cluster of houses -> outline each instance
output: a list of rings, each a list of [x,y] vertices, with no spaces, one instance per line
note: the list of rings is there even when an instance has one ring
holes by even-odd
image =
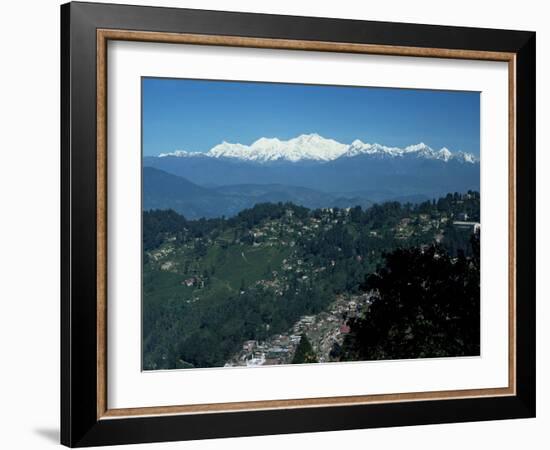
[[[295,218],[282,228],[280,222],[274,221],[267,221],[251,231],[254,246],[261,246],[285,245],[294,246],[295,242],[288,237],[315,236],[319,229],[328,230],[337,222],[345,223],[351,209],[347,208],[338,209],[326,208],[320,210],[320,214],[303,220]],[[457,214],[438,213],[436,217],[426,213],[421,213],[413,217],[402,218],[392,231],[397,239],[407,240],[414,232],[419,231],[423,233],[432,232],[442,232],[443,228],[450,223],[457,228],[470,229],[474,232],[480,231],[480,223],[472,220],[467,212],[461,212]],[[370,230],[370,237],[382,237],[381,230]]]
[[[461,229],[469,229],[473,232],[480,232],[480,223],[475,221],[471,221],[469,216],[466,212],[462,212],[453,217],[443,213],[436,217],[428,214],[419,214],[417,218],[409,217],[402,218],[393,231],[397,239],[408,239],[414,232],[418,230],[424,233],[434,231],[436,241],[440,241],[443,236],[443,228],[450,223],[455,227]],[[378,236],[377,231],[372,231],[370,236]]]
[[[174,251],[174,247],[170,245],[168,245],[160,248],[150,253],[150,258],[155,261],[159,261],[159,260],[163,259]]]
[[[320,209],[320,215],[316,216],[310,216],[304,219],[300,219],[294,215],[291,209],[286,210],[286,218],[289,220],[268,220],[250,230],[249,235],[253,240],[252,245],[256,247],[261,246],[287,245],[293,248],[296,244],[295,239],[306,236],[314,237],[318,233],[319,229],[326,231],[334,225],[346,217],[350,210],[350,208],[335,211],[331,208]]]
[[[370,294],[350,295],[352,294],[342,294],[337,296],[335,300],[327,310],[315,316],[307,316],[295,324],[293,328],[294,333],[298,334],[305,333],[308,337],[313,349],[317,355],[319,362],[328,362],[334,360],[330,354],[335,344],[342,345],[345,335],[351,331],[349,325],[349,319],[362,315],[366,310],[371,300]]]
[[[249,340],[244,342],[241,350],[238,354],[233,356],[225,365],[226,367],[233,366],[244,366],[251,367],[263,365],[274,365],[290,363],[293,355],[301,339],[301,335],[296,335],[278,334],[265,341]]]
[[[253,239],[252,246],[260,246],[287,245],[294,248],[296,236],[314,238],[318,235],[319,229],[327,230],[340,221],[345,223],[346,219],[350,213],[350,209],[337,209],[327,208],[318,211],[315,215],[311,215],[303,219],[292,217],[292,210],[288,210],[287,217],[282,220],[268,220],[254,227],[249,233]],[[444,228],[450,224],[459,229],[469,229],[477,233],[480,229],[480,222],[472,221],[468,213],[463,212],[456,214],[439,213],[434,215],[424,213],[402,218],[391,231],[397,239],[407,240],[416,232],[433,232],[436,241],[441,241],[444,236]],[[256,281],[257,285],[272,289],[279,295],[283,295],[288,288],[288,282],[290,278],[295,278],[299,282],[308,282],[328,267],[308,267],[301,259],[297,258],[295,249],[287,259],[283,260],[279,270],[273,271],[267,279]],[[160,263],[160,269],[164,271],[180,272],[179,264],[167,258],[174,252],[174,245],[166,245],[149,254],[153,260]],[[195,270],[185,270],[187,275],[180,283],[185,287],[205,288],[206,279]],[[380,237],[384,234],[382,230],[370,230],[370,237]],[[194,247],[195,242],[189,242],[184,245],[185,249]],[[333,260],[328,264],[333,266],[337,263]],[[244,243],[236,237],[236,242]],[[208,243],[213,241],[208,237]],[[193,241],[200,241],[196,237]]]
[[[180,284],[188,287],[204,288],[205,284],[205,281],[203,277],[199,276],[192,276],[185,279]]]
[[[250,367],[266,365],[290,364],[303,334],[307,335],[313,349],[317,355],[319,362],[327,362],[332,360],[330,354],[335,343],[342,344],[344,337],[351,331],[347,320],[364,312],[366,307],[370,302],[369,294],[361,295],[339,295],[327,310],[319,314],[302,316],[287,333],[273,335],[264,341],[248,340],[243,343],[242,349],[227,362],[224,366],[246,366]]]

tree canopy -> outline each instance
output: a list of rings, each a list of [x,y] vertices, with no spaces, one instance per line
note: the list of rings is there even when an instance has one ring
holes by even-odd
[[[344,342],[342,360],[408,359],[412,358],[479,355],[480,343],[479,235],[471,235],[472,258],[467,258],[460,251],[457,258],[451,258],[443,248],[433,245],[425,249],[417,248],[398,249],[387,255],[385,267],[367,277],[362,289],[373,293],[372,303],[364,317],[350,320],[351,331]]]
[[[312,347],[310,342],[305,334],[301,334],[301,338],[293,358],[292,364],[313,363],[318,363],[317,357]]]

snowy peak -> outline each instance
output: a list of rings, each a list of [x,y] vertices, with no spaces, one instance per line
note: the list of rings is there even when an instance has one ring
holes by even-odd
[[[445,147],[444,147],[438,151],[437,154],[437,159],[440,159],[446,162],[452,157],[452,152]]]
[[[458,161],[466,163],[474,163],[478,161],[473,154],[460,151],[455,154],[453,154],[453,158],[457,160]]]
[[[322,161],[329,161],[337,158],[343,154],[349,146],[330,139],[326,139],[316,134],[310,134],[308,135],[302,135],[292,139],[285,141],[280,140],[276,138],[261,138],[256,141],[250,146],[239,144],[230,144],[225,142],[216,146],[207,152],[205,155],[216,158],[235,158],[243,160],[259,162],[285,161],[296,162],[305,160]]]
[[[422,153],[426,154],[427,153],[431,153],[433,150],[429,146],[422,142],[420,142],[420,143],[412,145],[410,145],[404,148],[404,152],[407,153]]]
[[[205,157],[206,155],[205,153],[197,151],[176,150],[172,152],[161,153],[157,156],[160,158],[172,157],[185,158],[190,158]]]
[[[193,153],[182,150],[175,150],[177,151],[166,153],[161,153],[157,156],[161,158],[170,156],[179,157],[187,157],[191,155]]]
[[[396,147],[390,147],[382,145],[378,143],[371,144],[362,142],[363,141],[356,139],[358,140],[353,141],[346,152],[342,155],[345,157],[354,157],[363,154],[371,155],[375,155],[379,157],[393,157],[401,154],[402,150]]]
[[[446,162],[450,160],[455,160],[460,162],[473,163],[478,162],[473,154],[461,152],[453,153],[445,146],[438,151],[436,151],[423,142],[416,144],[407,146],[403,148],[385,146],[377,143],[373,144],[365,143],[359,140],[354,140],[342,157],[353,157],[361,155],[368,155],[380,158],[409,158],[413,157],[427,159],[434,159]]]
[[[169,153],[161,153],[158,157],[203,157],[232,159],[260,163],[265,163],[281,161],[292,162],[309,161],[326,162],[341,158],[350,158],[365,155],[376,158],[418,158],[438,160],[445,162],[452,160],[463,163],[476,163],[477,160],[473,154],[462,152],[453,153],[445,147],[437,151],[422,142],[402,148],[385,146],[378,143],[370,144],[357,139],[349,145],[325,138],[317,134],[304,134],[286,141],[275,138],[269,138],[263,137],[248,145],[224,142],[215,146],[205,153],[191,152],[180,150]]]
[[[230,143],[223,141],[222,143],[217,145],[207,152],[206,155],[207,156],[218,158],[221,157],[238,157],[242,155],[249,148],[246,146],[241,144],[235,143]]]

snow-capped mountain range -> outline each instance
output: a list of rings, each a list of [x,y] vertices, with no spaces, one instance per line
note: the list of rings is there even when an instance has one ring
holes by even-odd
[[[251,145],[223,142],[217,145],[206,152],[192,152],[181,150],[168,153],[161,153],[158,157],[204,158],[229,159],[259,163],[280,162],[299,162],[303,161],[320,162],[327,162],[342,158],[350,158],[365,155],[377,158],[396,158],[415,157],[446,162],[453,160],[463,163],[473,164],[479,161],[472,153],[458,152],[452,152],[444,147],[439,150],[435,150],[423,143],[412,145],[402,148],[385,146],[377,143],[372,144],[363,142],[357,139],[349,145],[314,134],[304,134],[286,141],[275,138],[260,138]]]

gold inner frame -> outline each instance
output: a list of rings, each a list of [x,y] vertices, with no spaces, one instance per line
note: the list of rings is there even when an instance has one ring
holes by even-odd
[[[516,178],[515,162],[516,152],[515,141],[516,119],[516,53],[434,48],[409,47],[351,43],[255,38],[231,36],[169,33],[105,29],[97,29],[97,36],[97,341],[97,420],[134,416],[147,416],[172,414],[188,414],[336,406],[410,401],[437,400],[483,397],[512,396],[516,394]],[[114,40],[258,48],[406,56],[499,61],[508,63],[509,83],[509,141],[508,150],[509,172],[508,204],[509,208],[508,238],[509,254],[509,283],[508,290],[509,324],[509,355],[508,386],[501,388],[458,390],[351,396],[239,402],[109,409],[107,401],[107,157],[107,45],[108,40]]]

